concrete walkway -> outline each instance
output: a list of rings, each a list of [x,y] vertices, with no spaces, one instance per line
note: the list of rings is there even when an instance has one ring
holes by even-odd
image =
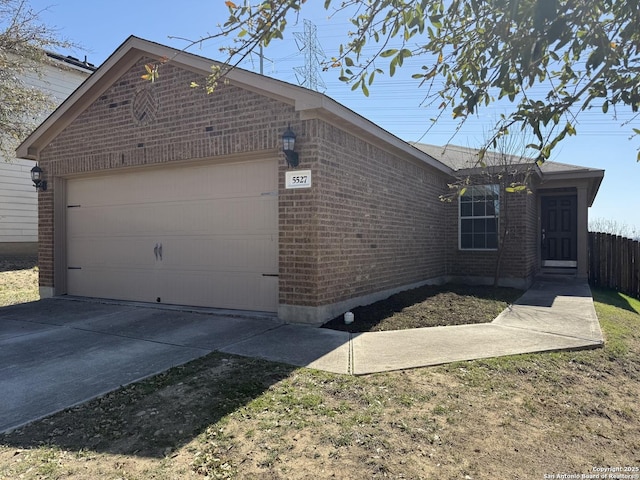
[[[579,280],[539,280],[513,305],[496,318],[492,323],[356,334],[288,325],[221,349],[225,352],[254,357],[338,373],[348,373],[358,375],[428,366],[461,361],[517,354],[569,349],[600,348],[604,343],[588,284]]]
[[[514,305],[489,324],[484,324],[356,334],[281,323],[272,317],[233,317],[220,312],[189,311],[128,304],[82,301],[57,298],[0,308],[0,432],[8,431],[66,408],[82,403],[126,385],[216,351],[258,358],[337,373],[357,375],[441,364],[450,362],[524,353],[568,349],[596,348],[604,344],[588,285],[582,281],[564,282],[539,281]]]

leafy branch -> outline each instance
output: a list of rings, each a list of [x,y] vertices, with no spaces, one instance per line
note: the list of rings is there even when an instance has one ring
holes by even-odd
[[[462,124],[473,114],[497,101],[507,99],[514,107],[496,126],[486,148],[518,126],[533,133],[539,161],[547,160],[553,149],[567,136],[576,134],[577,116],[598,100],[602,101],[602,113],[606,115],[610,108],[626,107],[636,114],[640,109],[640,18],[637,1],[595,0],[588,2],[568,0],[370,0],[324,0],[324,9],[350,14],[355,31],[346,31],[344,41],[325,69],[339,69],[338,78],[368,96],[377,75],[388,73],[392,78],[409,58],[421,58],[425,61],[412,76],[418,87],[427,86],[426,100],[436,103],[438,110],[447,111]],[[229,16],[218,32],[191,42],[186,48],[217,38],[234,36],[233,45],[220,49],[226,55],[225,67],[214,70],[208,81],[208,91],[213,91],[218,79],[235,67],[260,45],[266,46],[275,39],[283,39],[290,13],[298,16],[306,0],[245,1],[241,6],[226,0]],[[365,48],[372,44],[377,46],[372,54],[365,56]],[[145,73],[152,80],[158,76],[153,71]],[[535,93],[542,87],[545,93]]]

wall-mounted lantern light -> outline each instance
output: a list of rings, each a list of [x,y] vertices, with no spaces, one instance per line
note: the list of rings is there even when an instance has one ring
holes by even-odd
[[[283,147],[283,151],[285,155],[287,162],[288,166],[293,167],[297,167],[299,163],[298,153],[294,151],[296,137],[295,133],[291,129],[289,125],[285,131],[282,136]]]
[[[47,181],[43,179],[43,170],[37,165],[31,169],[31,178],[36,189],[37,190],[47,191]]]

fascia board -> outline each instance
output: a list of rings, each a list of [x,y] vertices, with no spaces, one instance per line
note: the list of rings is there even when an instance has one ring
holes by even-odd
[[[543,174],[543,182],[550,182],[567,183],[579,181],[587,181],[588,197],[588,201],[589,207],[592,206],[601,184],[603,180],[605,171],[597,169],[583,169],[585,170],[580,170],[560,172],[548,172]]]
[[[604,175],[604,170],[598,170],[591,169],[587,170],[577,170],[569,171],[551,172],[547,172],[543,173],[543,178],[547,180],[570,180],[577,179],[602,178]]]

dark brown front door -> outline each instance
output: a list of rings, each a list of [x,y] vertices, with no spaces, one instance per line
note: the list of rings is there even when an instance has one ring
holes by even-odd
[[[545,196],[541,198],[542,236],[542,254],[543,266],[573,267],[577,266],[577,198],[574,194],[565,196]]]

